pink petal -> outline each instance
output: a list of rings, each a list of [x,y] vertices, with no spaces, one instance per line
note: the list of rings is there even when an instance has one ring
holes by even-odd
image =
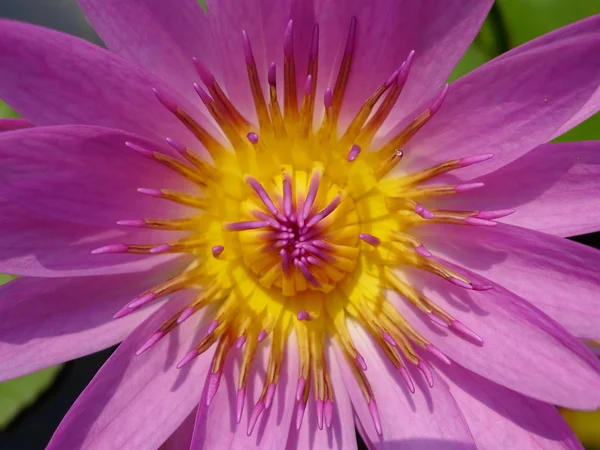
[[[504,387],[491,382],[455,364],[438,368],[440,377],[445,380],[468,425],[479,450],[506,448],[549,449],[580,449],[581,445],[558,411],[556,407],[524,396]]]
[[[202,383],[211,359],[211,350],[185,369],[177,370],[175,366],[203,332],[197,328],[202,315],[197,315],[180,326],[149,351],[136,358],[135,352],[161,325],[183,307],[194,296],[193,291],[176,295],[128,336],[100,370],[67,414],[49,444],[48,450],[77,449],[105,449],[158,448],[181,424],[197,404],[202,391]]]
[[[457,196],[444,202],[442,209],[452,208],[470,210],[486,209],[490,210],[517,209],[514,213],[501,221],[561,236],[569,236],[592,232],[600,229],[600,211],[597,207],[600,196],[600,141],[584,141],[579,142],[542,145],[496,171],[476,179],[484,183],[484,187]]]
[[[194,409],[175,431],[160,448],[159,450],[184,450],[190,448],[192,436],[197,409]]]
[[[152,90],[154,88],[171,97],[198,120],[203,120],[203,115],[184,98],[158,78],[142,69],[99,47],[74,37],[44,28],[18,22],[0,21],[0,34],[4,37],[0,43],[0,96],[24,117],[38,126],[75,123],[97,125],[117,128],[160,140],[164,140],[168,136],[194,146],[196,141],[191,134],[156,98]]]
[[[29,128],[33,127],[32,123],[24,119],[14,118],[10,118],[6,119],[0,119],[0,132],[12,131],[20,129]]]
[[[430,166],[439,162],[481,154],[483,150],[495,154],[494,158],[484,164],[477,164],[463,170],[460,176],[465,179],[470,179],[503,166],[553,137],[554,133],[578,112],[598,88],[599,82],[595,75],[600,69],[600,59],[589,55],[600,55],[600,32],[562,40],[528,51],[492,61],[452,84],[447,98],[439,112],[406,147],[404,168],[409,171]]]
[[[585,36],[586,34],[597,33],[600,26],[600,15],[595,15],[541,36],[516,48],[510,52],[503,54],[498,58],[503,58],[508,56],[517,54],[536,49],[548,44],[575,37]],[[556,131],[552,138],[553,139],[568,131],[600,110],[600,86],[593,93],[588,100],[560,129]]]
[[[600,283],[600,251],[568,240],[527,229],[508,225],[499,225],[491,229],[484,227],[430,227],[427,231],[424,227],[421,236],[428,249],[459,265],[475,268],[480,274],[500,284],[542,310],[579,339],[600,339],[600,311],[598,300],[598,287]]]
[[[164,241],[168,232],[159,232],[126,228],[120,229],[99,228],[66,222],[42,216],[28,211],[23,207],[0,200],[0,272],[33,277],[62,277],[116,274],[143,271],[172,260],[176,260],[181,256],[174,254],[149,256],[145,255],[117,254],[91,255],[92,250],[109,245],[123,242],[140,244]]]
[[[109,347],[123,340],[133,328],[156,310],[157,306],[150,306],[119,320],[113,320],[112,316],[128,302],[147,288],[148,280],[161,276],[168,268],[163,265],[148,271],[125,275],[64,278],[19,278],[0,287],[0,316],[0,358],[3,362],[0,368],[0,379],[5,380],[86,355]]]
[[[343,53],[351,17],[357,17],[356,43],[351,74],[344,102],[344,121],[349,121],[363,103],[402,63],[411,51],[415,49],[415,60],[398,106],[390,118],[392,122],[402,119],[425,99],[437,93],[462,55],[476,35],[492,4],[489,0],[482,1],[464,0],[441,3],[435,0],[416,1],[408,0],[392,0],[370,1],[356,0],[344,1],[315,0],[316,18],[322,28],[322,36],[319,85],[319,92],[323,92],[326,87],[333,87]]]
[[[22,205],[31,211],[61,220],[96,226],[116,227],[117,220],[150,217],[168,217],[186,210],[174,204],[139,194],[136,188],[143,187],[152,188],[173,187],[186,189],[188,182],[165,167],[140,155],[124,145],[129,141],[155,151],[164,150],[161,146],[132,134],[112,129],[84,126],[60,126],[56,127],[40,127],[8,133],[0,134],[0,157],[2,161],[0,168],[0,196]]]
[[[345,385],[363,430],[363,437],[371,443],[372,448],[394,448],[401,442],[435,442],[439,445],[459,445],[463,448],[475,448],[466,423],[446,384],[436,376],[434,389],[430,389],[414,366],[408,367],[416,386],[415,394],[410,393],[398,372],[362,329],[356,326],[351,326],[350,331],[359,351],[366,359],[368,367],[366,374],[374,391],[382,426],[383,436],[379,437],[376,432],[364,396],[344,358],[337,354]]]
[[[253,430],[251,436],[247,436],[249,418],[263,388],[264,374],[268,358],[268,347],[263,344],[257,351],[254,367],[250,374],[244,409],[240,425],[236,419],[237,381],[238,366],[231,358],[227,361],[218,391],[211,405],[207,408],[204,394],[201,400],[196,421],[191,450],[210,450],[255,448],[260,449],[280,448],[287,439],[294,414],[294,407],[298,360],[295,338],[292,336],[288,341],[282,366],[280,380],[277,386],[273,402],[269,410],[264,410]]]
[[[328,366],[334,390],[334,408],[332,425],[331,429],[324,427],[323,431],[316,428],[317,420],[315,404],[311,393],[310,401],[306,409],[301,428],[297,431],[294,416],[287,442],[286,450],[303,450],[311,448],[319,450],[334,449],[352,450],[357,449],[357,444],[354,425],[354,414],[351,402],[344,386],[344,381],[341,374],[341,370],[336,359],[332,347],[328,350]]]
[[[160,0],[79,0],[80,5],[96,31],[110,50],[147,70],[167,82],[185,96],[192,95],[192,84],[199,80],[192,62],[192,57],[197,57],[210,66],[214,66],[215,57],[208,19],[197,0],[171,0],[167,2]]]
[[[528,396],[550,403],[574,409],[594,409],[600,405],[600,364],[591,352],[580,342],[549,317],[526,301],[497,284],[446,262],[440,261],[478,284],[493,284],[495,288],[485,291],[470,291],[452,285],[432,274],[406,270],[406,279],[438,305],[483,338],[484,343],[480,345],[447,329],[441,329],[395,294],[389,297],[413,326],[451,359],[457,363],[497,383]]]
[[[242,41],[242,30],[246,31],[249,37],[264,92],[267,92],[267,73],[270,62],[275,62],[278,67],[278,84],[283,87],[283,50],[285,30],[289,20],[294,19],[294,47],[299,60],[296,73],[301,74],[299,84],[303,85],[314,20],[311,2],[299,0],[279,0],[274,2],[266,0],[246,0],[242,2],[235,0],[207,0],[208,16],[213,37],[215,54],[220,55],[219,66],[215,69],[208,67],[221,73],[223,83],[232,101],[246,117],[254,119],[256,114],[249,85]]]

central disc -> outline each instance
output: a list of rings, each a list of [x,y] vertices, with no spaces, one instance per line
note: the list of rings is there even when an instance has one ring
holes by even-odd
[[[248,196],[241,206],[240,211],[244,217],[243,221],[228,225],[231,231],[238,231],[244,262],[264,287],[280,290],[283,295],[289,296],[311,289],[329,293],[346,274],[354,269],[359,252],[358,243],[358,221],[354,201],[339,186],[324,176],[322,166],[316,164],[311,171],[294,170],[290,167],[284,167],[279,175],[268,179],[260,180],[247,175]]]

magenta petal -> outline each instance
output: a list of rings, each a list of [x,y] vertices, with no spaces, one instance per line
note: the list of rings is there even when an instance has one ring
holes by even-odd
[[[402,118],[426,98],[435,95],[477,33],[492,4],[489,0],[480,1],[462,0],[441,3],[435,0],[389,0],[371,1],[355,0],[343,1],[315,0],[316,19],[322,28],[322,37],[319,82],[319,92],[323,92],[326,87],[333,87],[343,52],[351,18],[357,17],[357,29],[354,61],[344,102],[342,123],[349,121],[363,103],[402,63],[411,51],[415,50],[415,60],[398,106],[389,119],[393,122]]]
[[[545,46],[491,61],[452,84],[447,98],[439,112],[406,147],[403,167],[409,171],[426,167],[439,162],[482,154],[482,149],[495,155],[490,161],[464,168],[460,176],[467,180],[489,172],[505,165],[539,145],[551,139],[556,131],[572,118],[583,106],[598,88],[599,84],[597,74],[600,70],[600,58],[589,56],[600,54],[600,32],[557,41]]]
[[[369,367],[366,373],[374,392],[379,411],[383,435],[378,437],[365,398],[344,358],[340,354],[336,354],[342,373],[346,389],[350,397],[354,409],[364,432],[363,437],[370,442],[373,448],[392,448],[402,442],[436,443],[441,446],[453,444],[459,445],[463,448],[475,448],[467,425],[446,384],[435,375],[435,387],[430,389],[421,375],[413,365],[408,368],[416,385],[415,393],[411,394],[398,372],[363,329],[351,324],[350,331],[358,349],[364,356]]]
[[[520,448],[559,449],[580,449],[581,445],[573,432],[566,423],[555,406],[526,397],[502,386],[496,384],[457,365],[440,366],[439,376],[445,380],[467,423],[478,449]]]
[[[186,450],[190,448],[197,409],[194,409],[175,431],[160,448],[159,450]]]
[[[96,31],[110,50],[134,63],[138,64],[176,88],[183,95],[190,95],[193,82],[199,81],[192,62],[192,58],[197,57],[211,67],[215,65],[215,57],[208,19],[197,0],[79,0],[80,5]]]
[[[168,136],[190,145],[196,143],[191,133],[169,112],[157,100],[151,89],[156,88],[172,97],[198,120],[203,120],[203,114],[164,82],[137,66],[101,48],[72,36],[32,25],[8,21],[0,21],[0,33],[3,37],[0,43],[0,96],[24,117],[38,126],[76,123],[112,127],[163,140]]]
[[[407,280],[435,303],[483,338],[483,343],[479,344],[448,329],[443,329],[435,325],[425,316],[394,294],[389,297],[412,325],[453,361],[487,378],[513,390],[545,402],[576,409],[596,409],[600,404],[600,363],[584,345],[548,316],[504,287],[444,261],[440,261],[478,284],[493,284],[495,288],[484,291],[469,291],[452,285],[434,275],[411,270],[406,272]]]
[[[15,118],[11,118],[7,119],[0,119],[0,132],[4,132],[17,130],[26,128],[30,128],[34,126],[32,123],[27,120],[23,119]]]
[[[156,306],[150,306],[119,320],[113,320],[112,316],[129,301],[147,288],[148,281],[161,275],[168,268],[161,266],[148,271],[125,275],[45,279],[41,278],[19,278],[0,287],[0,316],[0,358],[3,362],[0,368],[0,379],[5,380],[102,350],[119,342],[127,336],[131,329],[156,310]]]
[[[501,221],[561,236],[568,236],[592,232],[600,229],[600,210],[597,206],[600,195],[600,141],[584,141],[579,142],[541,145],[504,167],[476,180],[484,183],[484,187],[456,196],[443,202],[441,209],[455,209],[476,210],[480,209],[495,210],[513,208],[517,211]]]
[[[286,345],[280,380],[277,385],[272,404],[262,412],[250,436],[246,434],[251,413],[263,388],[264,372],[262,368],[266,367],[268,358],[268,347],[262,346],[257,350],[256,360],[249,376],[249,380],[241,422],[237,424],[236,410],[237,396],[237,370],[233,360],[229,359],[226,363],[220,386],[210,406],[206,406],[205,398],[207,393],[203,393],[196,420],[191,450],[210,449],[220,450],[225,449],[249,448],[266,449],[271,448],[275,445],[281,447],[286,440],[294,417],[294,408],[298,362],[296,338],[292,334]],[[200,384],[204,384],[204,377]]]
[[[44,217],[28,211],[22,207],[0,200],[0,272],[33,277],[64,277],[117,274],[144,271],[170,260],[176,264],[184,264],[186,259],[181,263],[176,263],[180,256],[175,254],[151,256],[141,255],[119,255],[115,254],[97,255],[90,254],[95,249],[119,242],[136,243],[140,244],[153,242],[164,237],[165,232],[151,232],[147,230],[111,229],[86,226]]]
[[[597,33],[600,28],[600,15],[596,15],[572,24],[543,35],[512,50],[498,57],[503,58],[537,49],[541,47],[558,41]],[[600,110],[600,85],[592,94],[587,101],[571,118],[556,131],[552,137],[553,139],[561,135],[585,120]]]
[[[175,296],[128,336],[100,370],[69,411],[50,442],[48,450],[57,450],[81,448],[98,450],[105,449],[158,448],[180,425],[197,405],[202,389],[200,380],[204,378],[211,359],[212,351],[199,358],[186,369],[178,370],[174,367],[191,346],[197,343],[199,335],[198,325],[202,315],[197,315],[171,333],[150,350],[137,358],[134,353],[161,325],[183,307],[193,296],[194,292],[183,292]]]
[[[0,134],[0,196],[40,214],[67,221],[97,226],[116,227],[116,222],[121,219],[149,217],[168,217],[186,210],[169,202],[162,202],[138,192],[139,187],[159,188],[167,186],[185,189],[187,180],[177,176],[167,168],[138,154],[124,145],[129,141],[155,151],[163,150],[162,146],[134,135],[117,130],[86,126],[59,126],[55,127],[38,127],[26,130]]]
[[[600,339],[600,309],[598,305],[598,286],[600,282],[600,251],[568,240],[527,229],[508,225],[497,225],[493,230],[482,227],[465,228],[453,226],[423,229],[421,237],[432,251],[457,264],[475,268],[481,274],[509,289],[549,315],[576,337],[584,339]]]
[[[316,408],[311,396],[305,412],[300,430],[296,429],[296,419],[294,416],[287,441],[286,450],[303,450],[311,448],[318,450],[335,449],[353,450],[357,449],[357,444],[354,426],[354,413],[349,396],[345,389],[341,371],[332,349],[330,348],[328,354],[328,366],[335,391],[333,418],[331,429],[325,428],[321,430],[316,429],[317,419]]]

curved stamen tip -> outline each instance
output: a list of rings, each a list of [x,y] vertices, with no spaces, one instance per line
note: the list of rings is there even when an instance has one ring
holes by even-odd
[[[510,215],[514,213],[516,209],[504,209],[506,210],[501,210],[481,211],[472,217],[488,220],[493,219],[497,219],[505,217]]]
[[[367,233],[359,233],[359,238],[368,244],[376,247],[381,244],[381,240],[375,236],[372,235]]]
[[[481,219],[479,218],[474,216],[470,216],[465,219],[465,223],[469,225],[478,226],[496,226],[498,222],[491,221],[493,220]]]
[[[345,54],[348,55],[352,54],[354,50],[356,30],[356,27],[357,21],[355,16],[353,16],[350,22],[350,26],[345,49]]]
[[[318,55],[319,45],[319,24],[315,24],[313,28],[313,32],[311,44],[310,49],[309,57],[312,61],[316,59]]]
[[[214,258],[218,258],[223,252],[224,250],[224,246],[220,245],[215,245],[217,246],[212,247],[211,251],[212,255]]]
[[[167,136],[166,141],[167,143],[178,152],[178,153],[183,154],[187,152],[187,147],[175,140]]]
[[[293,58],[293,20],[289,20],[286,28],[284,40],[284,54],[287,59]]]
[[[152,254],[156,254],[163,253],[168,251],[172,248],[170,244],[166,243],[163,243],[149,250],[151,251],[148,251]]]
[[[251,413],[247,430],[247,436],[250,436],[260,416],[264,410],[265,408],[265,404],[263,400],[259,400],[254,407]]]
[[[486,185],[482,182],[476,182],[472,183],[465,183],[459,184],[454,187],[455,192],[460,193],[462,193],[481,188],[485,186]]]
[[[151,159],[153,159],[154,155],[154,152],[138,145],[129,141],[125,142],[125,144],[127,147],[135,151],[141,155]]]
[[[460,158],[459,163],[462,167],[466,167],[475,164],[486,161],[492,158],[493,158],[494,154],[491,153],[485,154],[468,157]]]
[[[215,397],[219,387],[221,378],[221,370],[216,372],[211,372],[209,375],[207,391],[206,402],[206,406],[210,406]]]
[[[323,423],[324,403],[322,399],[318,398],[315,403],[316,408],[317,420],[317,424],[319,429],[322,430],[323,428]]]
[[[91,251],[91,254],[96,255],[103,254],[107,254],[124,253],[128,252],[129,248],[127,245],[123,244],[112,244],[114,245],[110,245],[98,248]]]
[[[325,89],[324,96],[324,106],[327,108],[331,108],[333,105],[333,90],[329,87]]]
[[[127,305],[113,315],[113,319],[119,319],[133,313],[133,312],[138,311],[136,310],[140,308],[129,308]]]
[[[301,310],[297,315],[297,319],[300,321],[307,320],[305,321],[309,321],[312,320],[312,316],[306,311],[305,310]]]
[[[378,410],[377,405],[374,398],[372,397],[371,396],[368,406],[376,431],[379,436],[382,436],[382,428],[379,414]]]
[[[461,322],[457,320],[455,320],[451,323],[451,327],[462,334],[472,339],[478,343],[483,345],[484,341],[483,338],[477,334]]]
[[[421,205],[417,205],[414,210],[416,214],[417,214],[423,218],[429,220],[434,218],[435,217],[434,213],[428,210],[424,207]]]
[[[209,325],[208,329],[207,330],[207,335],[209,335],[215,331],[219,324],[220,323],[216,320],[213,320]]]
[[[484,291],[488,290],[493,289],[494,286],[490,284],[472,284],[473,288],[473,290],[478,291]]]
[[[174,100],[162,92],[155,88],[152,88],[153,92],[156,97],[161,104],[168,110],[173,113],[175,113],[178,111],[178,107]]]
[[[257,340],[259,343],[265,340],[268,335],[267,331],[263,329],[259,334],[257,338]]]
[[[187,306],[181,313],[177,319],[177,324],[181,324],[194,314],[195,310],[193,306]]]
[[[244,407],[245,397],[245,390],[244,388],[240,388],[237,393],[236,410],[236,421],[238,425],[241,421],[241,419]]]
[[[298,402],[302,399],[306,383],[306,379],[302,376],[300,376],[297,383],[296,395],[295,397]]]
[[[247,32],[244,30],[242,30],[243,45],[246,64],[249,65],[254,65],[255,63],[254,57],[253,55],[252,48]]]
[[[433,115],[437,113],[440,109],[447,95],[449,88],[449,84],[446,84],[437,98],[429,109],[431,115]]]
[[[397,82],[399,85],[403,85],[406,81],[408,77],[413,61],[415,53],[415,50],[412,50],[407,57],[407,58],[401,67],[400,72],[397,77]]]
[[[157,344],[166,334],[166,332],[162,331],[158,331],[152,335],[136,352],[136,356],[139,356]]]
[[[177,369],[181,369],[182,368],[188,364],[197,357],[200,355],[196,349],[191,349],[177,365]]]
[[[243,335],[237,338],[234,344],[237,349],[240,349],[246,342],[246,337]]]
[[[133,309],[137,309],[155,300],[158,296],[158,295],[153,292],[148,292],[136,298],[127,305],[128,308]]]
[[[416,393],[415,392],[415,388],[413,380],[405,366],[400,365],[402,366],[399,367],[399,371],[407,387],[412,394]]]
[[[211,72],[202,64],[200,60],[193,56],[192,60],[195,68],[203,83],[208,86],[212,85],[215,81],[215,79]]]
[[[396,341],[393,338],[389,333],[385,332],[381,334],[385,342],[394,347],[398,346],[397,345]]]
[[[333,402],[329,399],[325,401],[324,406],[324,413],[325,423],[327,428],[331,428],[333,419]]]
[[[472,290],[473,288],[473,286],[471,284],[456,278],[450,277],[449,276],[448,281],[451,283],[457,286],[468,290]]]
[[[304,94],[307,96],[311,94],[312,90],[312,75],[308,75],[305,83],[304,90]]]
[[[426,381],[430,388],[432,388],[434,384],[434,381],[433,374],[428,364],[423,360],[419,360],[417,367],[422,373]]]
[[[253,144],[258,144],[259,140],[259,136],[257,133],[253,132],[249,132],[247,135],[247,139]]]
[[[267,391],[265,397],[265,408],[268,409],[271,407],[276,391],[276,384],[274,383],[270,383],[267,388]]]
[[[428,258],[432,257],[432,253],[429,251],[421,244],[416,247],[415,246],[415,251],[420,255],[424,257]]]
[[[432,344],[428,344],[426,347],[429,352],[433,355],[437,357],[439,360],[448,365],[452,364],[451,363],[451,360],[442,352],[436,347]]]
[[[269,67],[268,72],[268,82],[270,86],[275,87],[276,87],[276,66],[275,62],[272,62]]]
[[[348,154],[347,159],[350,162],[352,162],[356,160],[356,159],[359,155],[361,151],[361,147],[355,144],[354,146],[353,144]]]
[[[139,188],[138,187],[137,192],[141,194],[150,196],[158,198],[163,196],[163,192],[162,191],[158,189],[146,188]]]
[[[148,226],[147,222],[143,219],[133,219],[131,220],[122,220],[116,221],[117,225],[136,228],[144,228]]]
[[[356,364],[362,369],[360,370],[366,371],[367,369],[367,365],[365,360],[363,356],[359,353],[356,354],[355,360]]]
[[[194,89],[205,105],[207,105],[211,104],[213,100],[207,92],[197,83],[193,83],[193,85]]]

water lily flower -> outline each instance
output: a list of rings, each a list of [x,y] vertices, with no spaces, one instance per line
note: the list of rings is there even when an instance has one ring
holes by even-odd
[[[595,113],[600,108],[600,16],[593,17],[542,37],[505,54],[448,86],[444,82],[483,22],[493,1],[209,0],[206,14],[195,0],[80,0],[81,6],[110,51],[58,32],[12,21],[0,21],[0,95],[25,118],[0,124],[0,271],[21,276],[0,289],[0,378],[8,379],[122,343],[71,408],[50,442],[49,449],[356,448],[355,425],[370,448],[574,448],[580,445],[553,405],[592,411],[600,405],[600,363],[582,341],[600,339],[600,252],[563,238],[600,229],[600,142],[547,143]]]

